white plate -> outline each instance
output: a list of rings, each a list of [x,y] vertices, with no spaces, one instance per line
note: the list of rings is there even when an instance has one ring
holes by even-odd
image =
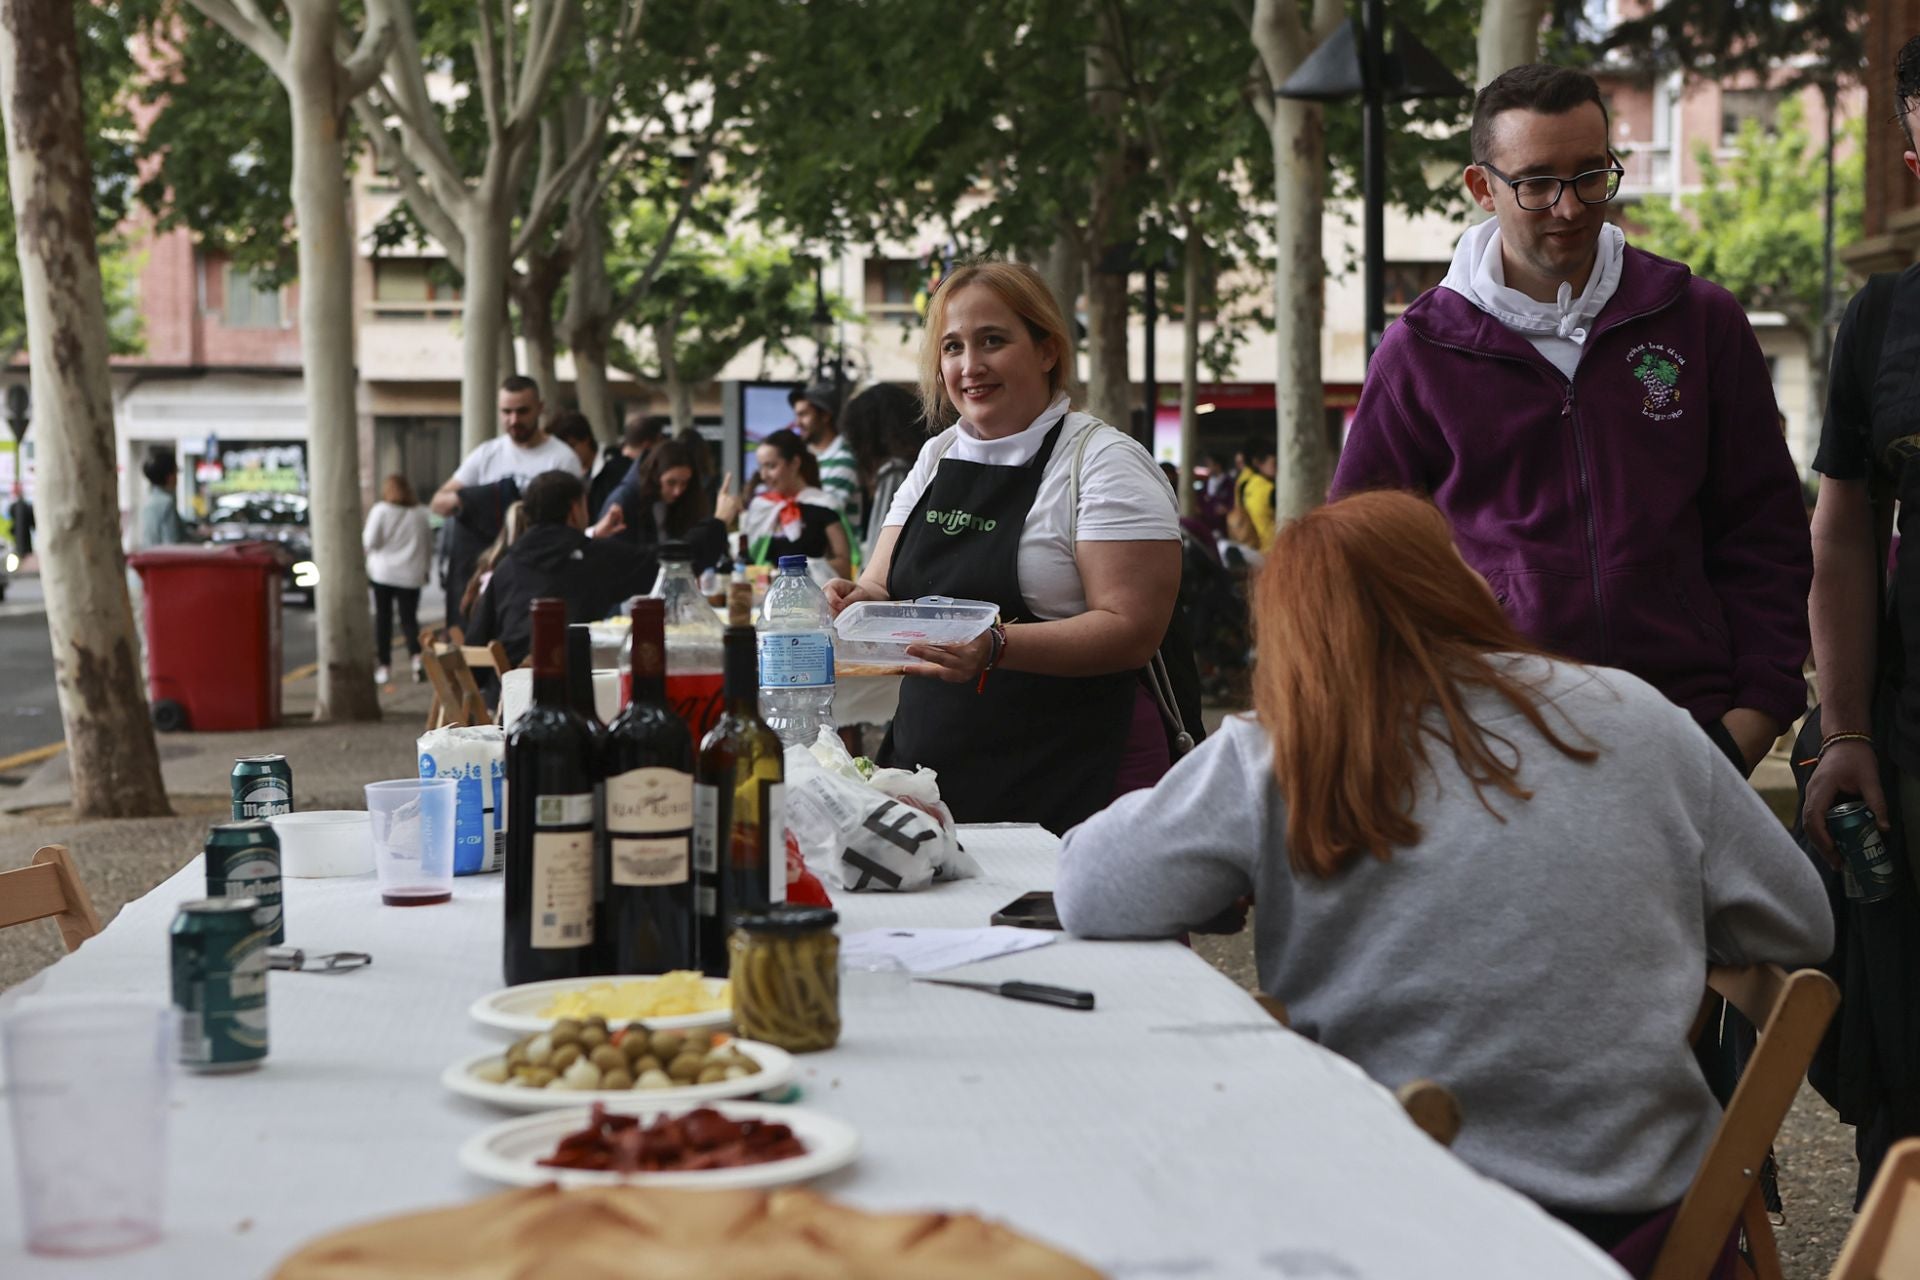
[[[598,1101],[609,1105],[612,1109],[630,1111],[641,1105],[655,1110],[694,1106],[721,1099],[746,1097],[784,1087],[797,1073],[792,1056],[778,1047],[754,1041],[734,1040],[731,1044],[762,1067],[761,1073],[743,1078],[657,1090],[598,1090],[585,1092],[560,1089],[536,1089],[495,1084],[474,1076],[471,1069],[483,1062],[503,1056],[501,1049],[480,1053],[451,1064],[441,1076],[442,1084],[452,1092],[511,1110],[522,1112],[582,1107]]]
[[[503,988],[477,1000],[470,1006],[469,1015],[483,1025],[521,1035],[548,1030],[556,1018],[542,1016],[540,1011],[561,995],[601,984],[641,980],[637,977],[602,976],[588,978],[562,979]],[[732,1016],[730,1006],[708,1012],[641,1019],[652,1030],[722,1029],[731,1024]],[[708,978],[704,980],[709,993],[717,994],[725,979]],[[625,1025],[610,1018],[612,1025]]]
[[[584,1108],[526,1116],[485,1129],[462,1146],[458,1156],[463,1167],[480,1177],[514,1186],[535,1186],[556,1183],[563,1187],[629,1184],[712,1189],[760,1188],[800,1183],[844,1166],[856,1157],[860,1145],[857,1131],[839,1119],[803,1108],[761,1103],[721,1102],[712,1106],[731,1120],[755,1119],[787,1124],[806,1149],[805,1156],[731,1169],[627,1174],[546,1168],[536,1162],[551,1155],[562,1137],[586,1127],[590,1112]],[[619,1109],[649,1121],[662,1110]],[[689,1108],[667,1108],[671,1113],[682,1113]]]

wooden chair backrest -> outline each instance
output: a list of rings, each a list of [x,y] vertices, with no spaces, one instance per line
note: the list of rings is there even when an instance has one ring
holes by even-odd
[[[496,639],[483,646],[469,645],[459,645],[459,652],[470,669],[489,669],[500,672],[512,669],[504,645]]]
[[[1449,1089],[1431,1080],[1421,1079],[1403,1084],[1396,1092],[1397,1098],[1415,1125],[1442,1146],[1450,1147],[1460,1131],[1463,1118],[1459,1102]]]
[[[434,695],[426,717],[425,728],[429,731],[443,727],[467,725],[462,694],[444,665],[442,654],[446,646],[428,647],[423,653],[423,667]]]
[[[1840,999],[1838,989],[1828,976],[1810,968],[1789,973],[1771,964],[1739,968],[1713,967],[1706,984],[1760,1029],[1756,1045],[1647,1280],[1703,1280],[1711,1271],[1737,1221],[1745,1227],[1756,1274],[1761,1280],[1779,1276],[1778,1255],[1758,1183],[1761,1167]]]
[[[491,715],[486,706],[465,656],[467,648],[450,646],[438,652],[436,656],[446,676],[453,695],[449,705],[459,708],[460,723],[467,725],[483,725],[491,722]]]
[[[1920,1275],[1920,1138],[1911,1138],[1894,1145],[1888,1153],[1833,1268],[1829,1280],[1899,1280]]]
[[[51,917],[57,920],[66,949],[71,952],[103,928],[67,849],[59,844],[40,848],[26,867],[0,873],[0,929]]]

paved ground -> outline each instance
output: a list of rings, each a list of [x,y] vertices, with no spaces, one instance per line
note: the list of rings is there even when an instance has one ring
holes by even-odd
[[[40,579],[37,575],[23,575],[13,578],[0,609],[0,689],[8,692],[0,707],[0,760],[60,740],[63,732],[53,682],[54,668]],[[296,670],[314,661],[316,641],[310,607],[283,606],[283,672]],[[6,784],[7,775],[0,777],[0,789]]]
[[[301,808],[364,807],[359,787],[372,778],[412,775],[413,746],[428,700],[425,687],[402,683],[382,693],[386,717],[379,725],[316,726],[301,716],[311,708],[311,680],[288,686],[289,721],[278,730],[247,734],[175,735],[162,740],[163,768],[178,816],[153,820],[75,823],[58,812],[65,799],[63,758],[55,757],[12,791],[0,791],[0,809],[30,805],[26,812],[0,813],[0,867],[18,866],[42,843],[66,843],[74,853],[103,919],[158,884],[196,853],[210,823],[227,816],[226,774],[234,756],[276,750],[288,755],[295,774],[296,803]],[[1803,1089],[1777,1144],[1787,1216],[1779,1231],[1786,1280],[1825,1280],[1850,1223],[1855,1171],[1851,1133],[1810,1090]],[[0,990],[22,980],[59,957],[58,931],[49,923],[14,928],[0,935]],[[1197,939],[1196,950],[1238,983],[1255,987],[1252,932],[1235,937]]]

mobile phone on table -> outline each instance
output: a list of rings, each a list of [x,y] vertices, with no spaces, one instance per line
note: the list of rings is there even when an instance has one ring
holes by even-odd
[[[1022,895],[995,912],[990,919],[990,924],[1040,929],[1060,930],[1062,927],[1054,903],[1051,891],[1034,891]]]

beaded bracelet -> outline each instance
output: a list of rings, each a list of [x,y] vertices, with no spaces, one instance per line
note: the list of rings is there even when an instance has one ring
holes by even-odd
[[[976,693],[983,693],[987,674],[999,664],[1004,653],[1007,637],[1005,626],[997,621],[988,630],[990,641],[990,650],[987,662],[981,671],[976,687]]]
[[[1870,733],[1854,731],[1842,731],[1825,735],[1822,739],[1819,750],[1820,756],[1824,756],[1828,748],[1836,743],[1850,741],[1860,741],[1872,744],[1873,738]]]

